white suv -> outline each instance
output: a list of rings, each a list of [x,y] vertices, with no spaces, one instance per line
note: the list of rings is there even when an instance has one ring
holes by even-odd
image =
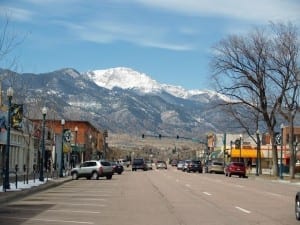
[[[109,161],[103,160],[90,160],[82,163],[79,166],[72,169],[71,172],[72,179],[76,179],[76,180],[82,177],[84,177],[88,179],[99,179],[99,177],[106,177],[106,179],[111,179],[113,174],[113,168]]]

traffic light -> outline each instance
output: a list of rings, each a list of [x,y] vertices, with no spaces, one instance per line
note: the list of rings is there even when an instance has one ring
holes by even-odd
[[[108,131],[106,130],[104,130],[103,135],[105,138],[108,137]]]

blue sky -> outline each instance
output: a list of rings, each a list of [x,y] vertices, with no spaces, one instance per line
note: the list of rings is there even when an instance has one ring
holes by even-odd
[[[44,73],[68,67],[74,68],[80,72],[117,67],[128,67],[146,74],[161,83],[176,85],[189,89],[210,89],[209,66],[213,45],[230,34],[245,34],[256,26],[264,26],[271,22],[291,22],[300,27],[300,0],[295,0],[176,0],[1,0],[0,9],[1,29],[5,20],[4,16],[8,15],[10,33],[24,39],[5,60],[0,60],[1,68],[9,65],[9,58],[17,57],[17,72],[23,72]]]

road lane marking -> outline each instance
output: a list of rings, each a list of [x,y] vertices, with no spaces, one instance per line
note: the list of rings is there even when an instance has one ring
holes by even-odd
[[[48,201],[45,203],[44,201],[32,201],[34,202],[36,203],[39,202],[41,204],[46,204],[61,205],[65,205],[80,206],[91,206],[106,207],[106,205],[104,204],[96,204],[80,203],[74,203],[58,202],[54,202]],[[27,203],[33,202],[31,201],[29,200],[26,200],[26,204]]]
[[[252,213],[250,212],[252,211],[249,211],[240,207],[236,206],[235,208],[239,210],[248,214]]]
[[[49,196],[54,197],[52,196],[57,197],[73,197],[74,195],[74,193],[67,193],[69,194],[63,193],[45,193],[47,194],[38,195],[41,197],[51,197]],[[93,192],[96,194],[92,194],[91,191],[89,194],[81,193],[81,195],[77,195],[76,197],[110,197],[113,195],[105,193],[98,194],[98,192]]]
[[[276,197],[283,197],[283,195],[277,193],[267,192],[263,192],[266,194]]]
[[[207,192],[203,192],[203,194],[210,196],[213,194]]]
[[[12,217],[4,216],[0,216],[0,218],[8,219],[21,220],[36,221],[47,222],[64,223],[81,224],[94,224],[93,222],[89,222],[85,221],[81,222],[82,221],[77,221],[61,220],[55,220],[45,219],[41,219],[26,217]]]
[[[79,198],[77,195],[76,200],[79,201],[85,200],[88,201],[108,201],[108,199],[100,198],[88,198],[83,196],[79,196]],[[52,196],[49,198],[54,199],[62,199],[62,197],[56,196]],[[39,197],[35,198],[35,199],[43,201],[42,200],[46,197]],[[91,197],[93,196],[88,196]]]
[[[102,212],[96,211],[91,211],[75,210],[47,210],[45,211],[54,212],[61,212],[65,213],[63,212],[78,213],[94,214],[98,214]],[[12,209],[17,209],[27,211],[41,211],[41,209],[24,208],[20,207],[12,207]]]
[[[105,207],[106,205],[101,204],[103,205],[99,204],[89,204],[75,203],[58,203],[58,204],[62,205],[66,205],[81,206],[94,206]]]

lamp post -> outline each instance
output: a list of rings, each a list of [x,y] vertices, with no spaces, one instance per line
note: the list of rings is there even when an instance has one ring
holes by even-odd
[[[240,134],[240,140],[239,138],[240,145],[240,149],[239,162],[241,162],[241,158],[242,144],[242,134]]]
[[[260,144],[260,134],[259,130],[256,131],[257,141],[257,148],[256,163],[256,176],[259,176],[259,165],[260,167],[259,162]]]
[[[230,160],[231,162],[232,153],[233,143],[234,143],[231,139],[230,144]]]
[[[225,165],[225,158],[226,144],[226,133],[225,131],[223,138],[223,165]]]
[[[40,174],[39,181],[44,181],[44,173],[43,175],[44,167],[45,151],[45,120],[47,112],[47,108],[45,107],[43,107],[42,110],[43,119],[42,124],[42,150],[40,164]]]
[[[77,158],[74,157],[73,162],[74,165],[73,166],[74,168],[76,164],[75,159],[79,158],[78,157],[77,141],[78,128],[76,125],[74,129],[75,131],[75,147]]]
[[[10,189],[9,176],[9,160],[10,142],[10,136],[11,118],[11,103],[14,91],[12,87],[9,87],[7,91],[8,103],[8,117],[7,134],[7,140],[5,152],[5,173],[4,184],[3,186],[5,191],[8,189]]]
[[[64,145],[64,129],[65,121],[63,118],[61,121],[62,128],[62,132],[61,141],[62,142],[61,147],[61,156],[60,171],[59,176],[62,177],[63,177],[63,173],[64,161],[64,153],[63,149]]]
[[[280,125],[281,131],[281,142],[280,140],[281,145],[280,160],[280,179],[283,179],[283,173],[282,169],[283,171],[282,165],[283,167],[283,131],[284,125],[282,124]]]
[[[104,153],[103,151],[104,155],[103,153],[103,158],[106,159],[106,155],[107,147],[106,139],[108,136],[108,131],[106,130],[105,129],[103,133],[104,141]]]

